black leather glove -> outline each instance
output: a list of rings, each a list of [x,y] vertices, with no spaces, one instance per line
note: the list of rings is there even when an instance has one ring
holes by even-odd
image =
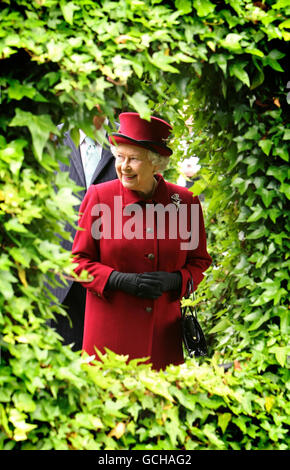
[[[110,276],[108,280],[106,285],[106,289],[111,290],[120,290],[127,293],[138,297],[150,299],[156,299],[163,294],[162,292],[160,283],[152,282],[148,282],[142,286],[140,286],[140,274],[134,273],[124,273],[116,271],[113,271]]]
[[[145,289],[154,285],[157,291],[161,290],[161,292],[166,292],[175,290],[180,292],[182,285],[182,275],[178,272],[170,273],[162,271],[158,271],[154,272],[149,272],[140,274],[139,279],[139,285],[141,289]]]
[[[154,299],[155,300],[161,296],[163,292],[162,287],[162,283],[157,279],[142,279],[142,273],[141,275],[140,273],[138,283],[139,281],[139,291],[138,296],[144,298]]]
[[[122,273],[117,271],[113,271],[110,276],[108,280],[106,285],[106,289],[113,290],[120,290],[132,295],[137,296],[138,292],[138,278],[139,274],[135,273]]]

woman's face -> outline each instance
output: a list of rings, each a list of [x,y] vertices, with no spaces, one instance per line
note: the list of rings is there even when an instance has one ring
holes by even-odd
[[[153,176],[157,169],[157,167],[151,163],[147,156],[147,150],[143,148],[136,146],[124,144],[117,145],[117,150],[115,158],[116,160],[115,164],[117,175],[120,181],[125,188],[139,192],[146,195],[152,191],[154,181]]]

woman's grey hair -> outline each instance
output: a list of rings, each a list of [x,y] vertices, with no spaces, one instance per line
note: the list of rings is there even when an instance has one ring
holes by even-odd
[[[158,168],[158,171],[163,172],[166,168],[168,164],[169,159],[165,157],[164,157],[157,153],[146,149],[147,151],[147,156],[151,163]],[[112,153],[115,157],[117,156],[117,152],[118,146],[111,145],[110,148]]]

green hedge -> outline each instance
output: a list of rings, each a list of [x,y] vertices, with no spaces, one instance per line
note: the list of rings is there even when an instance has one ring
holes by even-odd
[[[6,1],[0,8],[1,96],[0,135],[0,327],[1,331],[0,396],[1,449],[90,449],[139,449],[286,449],[288,444],[285,426],[289,424],[287,359],[289,334],[287,295],[289,284],[288,241],[289,221],[287,208],[288,198],[289,84],[285,73],[290,11],[287,0],[252,2],[247,0],[210,2],[178,0],[169,4],[151,0],[118,2],[82,0]],[[66,313],[57,303],[52,307],[46,284],[56,285],[56,274],[64,278],[72,272],[70,255],[62,250],[55,233],[65,234],[65,222],[76,223],[74,209],[76,187],[65,174],[55,174],[59,160],[66,161],[69,152],[50,138],[52,133],[60,134],[69,128],[76,141],[80,125],[88,135],[95,136],[92,121],[98,103],[112,121],[121,110],[137,110],[145,118],[152,113],[161,115],[175,125],[174,157],[165,178],[176,181],[177,163],[185,157],[180,140],[188,141],[188,153],[200,156],[202,171],[193,191],[205,194],[204,210],[210,251],[214,261],[197,293],[198,310],[209,340],[211,360],[200,362],[190,361],[157,374],[147,365],[125,364],[125,359],[110,354],[92,367],[65,346],[47,324],[55,313]],[[224,373],[218,364],[234,361],[235,367]],[[65,124],[60,132],[55,127],[61,122]]]
[[[79,450],[140,450],[171,449],[202,450],[286,450],[289,444],[287,433],[287,413],[289,416],[289,403],[286,399],[283,378],[269,372],[258,374],[253,365],[245,361],[235,362],[234,366],[226,371],[218,365],[218,356],[209,363],[199,364],[193,360],[177,367],[172,366],[160,373],[153,371],[150,367],[135,360],[127,364],[125,356],[118,356],[110,352],[94,365],[88,364],[89,358],[80,358],[67,347],[54,349],[37,358],[26,344],[21,347],[21,357],[10,361],[11,366],[1,367],[1,390],[0,394],[1,426],[0,441],[2,449]]]

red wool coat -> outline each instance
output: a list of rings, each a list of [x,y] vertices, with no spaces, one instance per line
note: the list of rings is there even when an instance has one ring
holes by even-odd
[[[202,211],[198,198],[185,188],[166,182],[161,175],[157,175],[158,184],[152,200],[144,202],[136,192],[123,187],[119,180],[115,180],[90,187],[80,207],[79,229],[75,237],[72,251],[78,266],[75,270],[78,275],[84,268],[93,276],[93,280],[82,284],[87,290],[84,330],[83,349],[90,355],[95,354],[95,347],[104,353],[104,346],[118,354],[129,355],[129,359],[147,357],[155,369],[165,368],[169,364],[179,364],[184,362],[182,344],[180,318],[181,318],[180,301],[182,297],[189,294],[188,288],[192,277],[195,289],[203,277],[203,273],[212,263],[206,248],[206,239]],[[182,276],[182,292],[166,292],[156,300],[138,298],[120,291],[105,291],[106,282],[113,270],[136,273],[157,271],[180,272]],[[184,229],[189,229],[192,221],[197,246],[181,249],[181,243],[186,243]],[[158,212],[157,208],[169,205],[173,211],[171,220],[169,212]],[[198,210],[193,217],[191,207],[193,203]],[[174,205],[175,199],[179,199],[180,206]]]

